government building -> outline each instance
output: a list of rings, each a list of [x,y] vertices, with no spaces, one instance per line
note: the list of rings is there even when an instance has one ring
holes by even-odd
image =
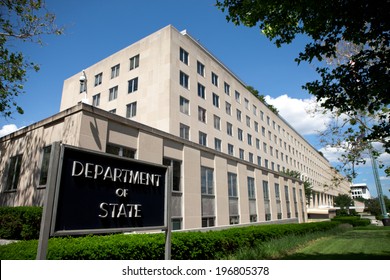
[[[61,104],[59,113],[15,132],[0,139],[0,206],[42,205],[48,175],[51,146],[54,142],[173,167],[172,206],[172,224],[174,229],[195,229],[246,224],[307,222],[308,212],[332,207],[334,197],[341,193],[348,193],[350,185],[313,146],[295,131],[293,127],[250,91],[245,83],[195,39],[185,31],[180,32],[172,26],[167,26],[76,74],[64,81]],[[303,181],[309,181],[314,189],[310,201],[306,200]],[[291,171],[299,171],[300,179],[285,174]]]

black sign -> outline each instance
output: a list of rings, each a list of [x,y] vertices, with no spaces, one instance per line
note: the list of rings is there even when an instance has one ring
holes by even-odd
[[[166,167],[109,155],[66,146],[64,146],[62,152],[62,167],[60,167],[60,180],[57,189],[57,203],[54,226],[54,233],[70,231],[77,231],[81,233],[96,230],[103,232],[121,231],[135,229],[145,229],[166,226],[165,215],[166,211]]]

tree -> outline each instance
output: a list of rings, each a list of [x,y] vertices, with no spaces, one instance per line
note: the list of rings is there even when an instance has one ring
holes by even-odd
[[[347,130],[351,133],[345,136],[344,142],[351,142],[350,136],[354,134],[360,136],[359,143],[378,142],[382,143],[385,152],[390,153],[390,112],[389,108],[390,100],[389,68],[390,62],[390,20],[389,16],[390,2],[386,0],[373,1],[369,0],[335,1],[328,0],[320,1],[305,0],[301,1],[279,0],[274,1],[264,0],[220,0],[216,4],[223,12],[227,11],[227,20],[237,25],[242,24],[249,27],[258,26],[265,35],[279,47],[290,43],[300,34],[304,34],[311,40],[298,55],[296,59],[297,63],[305,61],[311,63],[315,61],[322,62],[324,58],[333,59],[337,57],[337,50],[341,41],[359,47],[349,58],[336,65],[324,65],[320,63],[316,70],[320,76],[319,80],[307,83],[302,87],[314,95],[323,108],[340,116],[344,115],[351,116]],[[363,111],[365,115],[373,116],[372,121],[368,122],[358,117]]]
[[[310,205],[311,198],[313,194],[313,188],[311,183],[306,179],[303,182],[304,189],[306,201],[307,206],[308,205]],[[297,179],[300,180],[304,179],[299,171],[295,171],[287,169],[287,171],[281,172],[283,174]]]
[[[44,1],[40,0],[0,0],[0,114],[4,117],[10,117],[16,111],[23,115],[23,110],[14,99],[23,92],[24,83],[27,81],[26,75],[28,70],[38,71],[39,67],[37,64],[29,61],[24,57],[23,53],[15,49],[14,44],[16,41],[37,43],[42,44],[41,36],[45,34],[62,34],[63,30],[55,25],[55,15],[46,10]]]
[[[277,108],[272,105],[267,103],[265,99],[265,96],[259,93],[260,92],[251,86],[246,86],[246,89],[250,92],[261,102],[267,107],[274,113],[275,113],[277,116],[279,112],[278,112]]]
[[[348,214],[349,214],[349,207],[354,205],[353,199],[348,195],[346,194],[339,194],[338,196],[334,197],[334,206],[339,207],[341,211],[339,212],[344,212],[345,209]]]
[[[329,121],[325,130],[319,132],[320,142],[326,147],[336,148],[342,153],[339,159],[339,171],[343,171],[351,181],[357,176],[355,167],[360,164],[365,162],[372,155],[376,158],[380,155],[387,140],[382,138],[376,139],[375,143],[365,140],[363,136],[367,134],[368,130],[372,132],[372,128],[377,122],[376,116],[366,111],[354,111],[352,115],[350,112],[342,113],[335,107],[332,111],[320,106],[318,102],[313,108],[312,115],[321,114],[325,114],[329,116]],[[350,42],[340,41],[336,47],[336,56],[324,59],[328,65],[337,66],[350,62],[352,56],[356,54],[364,48],[364,46],[358,46]],[[384,172],[390,174],[390,169],[388,166]]]

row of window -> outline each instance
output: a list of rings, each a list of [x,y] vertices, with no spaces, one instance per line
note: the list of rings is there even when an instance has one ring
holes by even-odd
[[[257,159],[256,161],[257,165],[262,166],[266,168],[270,168],[271,170],[280,172],[281,171],[286,172],[286,167],[280,165],[273,162],[269,163],[269,159],[262,159],[262,157],[257,154]],[[250,152],[248,153],[248,157],[245,156],[245,149],[239,148],[238,152],[238,156],[240,159],[249,161],[251,163],[255,163],[254,153]],[[190,134],[190,127],[180,122],[180,137],[184,139],[189,140]],[[208,135],[200,130],[199,132],[198,144],[205,146],[208,146]],[[285,160],[286,164],[290,164],[296,167],[296,161],[280,152],[280,157],[281,161]],[[223,151],[222,146],[222,140],[218,138],[214,137],[214,149],[221,152]],[[228,143],[226,148],[227,154],[232,156],[236,156],[235,150],[233,144]],[[260,150],[260,140],[256,138],[255,140],[257,149]],[[264,143],[262,148],[265,153],[267,153],[268,147],[266,143]],[[270,146],[270,152],[271,156],[274,156],[274,151],[272,146]],[[279,158],[279,151],[275,149],[276,158]],[[252,145],[251,138],[250,134],[248,138],[249,143],[248,144]]]
[[[139,53],[138,55],[134,56],[129,59],[129,70],[131,70],[135,69],[139,67],[140,57]],[[120,72],[120,64],[114,65],[116,66],[111,67],[110,78],[113,79],[119,76]],[[102,84],[103,80],[103,72],[100,72],[94,76],[94,86],[96,87]],[[85,92],[87,89],[87,84],[86,82],[82,82],[81,84],[80,82],[80,93]]]
[[[256,105],[252,103],[252,108],[248,99],[244,97],[244,105],[247,110],[252,110],[253,116],[260,116],[260,119],[267,122],[268,126],[272,126],[274,130],[284,137],[295,146],[300,148],[302,152],[288,144],[284,141],[284,148],[301,160],[311,166],[319,166],[318,162],[310,159],[314,157],[319,158],[316,154],[289,133],[274,121],[271,122],[270,116],[264,116],[264,112],[258,109]],[[190,77],[184,71],[180,71],[179,74],[180,85],[186,89],[190,89]],[[190,67],[190,57],[188,52],[181,47],[179,53],[179,58],[181,62]],[[198,82],[197,83],[197,88],[198,96],[204,99],[206,98],[206,91],[205,86]],[[197,60],[196,62],[197,72],[200,76],[205,77],[205,65]],[[281,147],[283,146],[283,141],[280,137],[278,142],[278,136],[274,134],[272,139],[272,134],[269,130],[268,132],[270,140],[272,140]],[[215,107],[220,108],[220,99],[219,95],[213,92],[212,95],[212,102]],[[219,87],[219,78],[217,74],[211,71],[211,82],[214,86]],[[298,162],[298,168],[307,173],[313,173],[314,171],[308,167]],[[223,87],[225,94],[231,96],[231,86],[225,81]],[[234,98],[240,105],[241,103],[242,96],[239,91],[234,90]],[[225,104],[225,110],[228,115],[232,115],[232,105],[226,101]],[[206,122],[204,109],[199,109],[199,118],[201,122]],[[187,114],[189,114],[189,101],[184,100],[186,98],[182,97],[180,98],[184,98],[181,102],[181,104],[187,102],[183,111]],[[241,109],[236,109],[237,118],[241,123],[242,114]],[[251,127],[251,117],[246,115],[246,123],[248,127]],[[258,121],[254,121],[254,127],[256,132],[260,131]],[[264,127],[262,127],[262,133],[264,137],[266,132]],[[312,175],[320,176],[320,174],[318,173]]]
[[[138,77],[137,77],[128,81],[128,94],[135,92],[138,90]],[[117,86],[113,86],[115,87],[110,88],[108,94],[108,101],[111,101],[117,99],[118,95],[119,87]],[[101,93],[99,93],[92,96],[92,105],[97,107],[100,106]]]
[[[200,186],[202,198],[202,225],[213,226],[215,217],[215,207],[214,202],[215,196],[214,169],[201,166],[201,186]],[[229,210],[231,223],[239,222],[238,209],[238,191],[237,174],[228,172],[227,176],[228,180],[227,184],[229,200]],[[17,189],[20,174],[23,155],[21,154],[10,158],[8,166],[6,186],[6,190],[11,191]],[[180,183],[181,175],[181,162],[179,161],[163,158],[163,165],[173,166],[173,191],[181,191]],[[51,150],[51,146],[47,146],[43,150],[40,173],[39,185],[45,185],[47,181],[49,166],[49,162]],[[115,145],[108,144],[106,148],[107,153],[135,159],[135,150]],[[270,196],[269,193],[268,181],[262,181],[263,192],[263,196],[265,203],[266,220],[271,219],[271,211],[269,205]],[[248,176],[247,181],[248,198],[250,201],[250,205],[256,202],[256,193],[255,178]],[[277,218],[282,220],[282,211],[279,184],[275,184],[275,197],[277,204]],[[285,203],[287,214],[287,218],[291,218],[290,200],[289,189],[287,185],[285,187]],[[257,221],[256,207],[252,207],[250,220],[253,222]],[[296,190],[294,186],[292,190],[294,204],[296,205],[297,201]],[[302,190],[299,190],[300,194],[302,201]]]

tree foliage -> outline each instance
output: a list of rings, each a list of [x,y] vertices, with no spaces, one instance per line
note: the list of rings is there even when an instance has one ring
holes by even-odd
[[[295,178],[299,180],[303,180],[304,189],[306,201],[307,206],[308,205],[310,205],[311,198],[313,194],[313,187],[311,183],[306,179],[302,175],[299,171],[296,171],[287,169],[286,171],[280,173]]]
[[[10,117],[16,111],[22,115],[23,109],[17,105],[15,98],[23,92],[24,83],[27,81],[26,75],[28,70],[39,71],[39,66],[35,63],[31,62],[26,59],[22,52],[15,49],[15,42],[19,41],[42,44],[41,36],[45,34],[60,34],[64,31],[55,25],[55,15],[46,10],[44,1],[40,0],[0,0],[0,114],[4,117]]]
[[[274,113],[275,113],[277,116],[279,112],[278,112],[277,108],[272,105],[267,103],[265,99],[265,96],[259,93],[259,91],[255,89],[255,88],[251,86],[246,86],[247,90],[249,91],[259,100]]]
[[[338,196],[334,197],[334,204],[336,207],[340,207],[341,210],[346,209],[348,210],[350,206],[353,206],[354,204],[353,200],[349,195],[345,194],[339,194]]]
[[[356,46],[355,50],[348,57],[336,64],[319,63],[316,70],[319,75],[319,80],[306,83],[303,88],[313,94],[324,109],[334,113],[338,116],[348,116],[348,125],[342,127],[346,133],[344,142],[350,142],[359,138],[359,144],[371,142],[378,142],[382,144],[385,152],[390,153],[390,112],[389,108],[390,100],[389,68],[390,62],[390,19],[389,14],[390,4],[388,0],[373,1],[369,0],[335,1],[330,0],[318,1],[305,0],[301,1],[281,0],[221,0],[215,5],[227,14],[227,20],[237,25],[242,24],[249,27],[258,26],[265,35],[279,47],[292,42],[298,35],[302,34],[308,37],[310,41],[295,60],[299,63],[305,61],[310,63],[337,59],[343,44]],[[365,116],[371,117],[369,122]]]

